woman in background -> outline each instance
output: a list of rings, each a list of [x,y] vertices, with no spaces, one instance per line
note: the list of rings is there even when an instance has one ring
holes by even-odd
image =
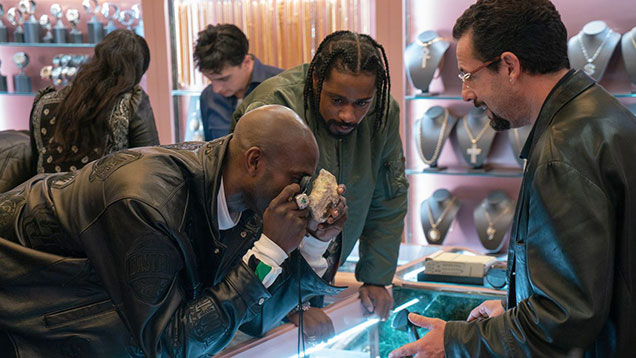
[[[146,41],[132,31],[120,29],[109,34],[96,46],[94,55],[87,64],[82,65],[72,83],[57,91],[53,87],[49,87],[39,92],[35,99],[31,112],[30,129],[34,163],[37,173],[76,171],[89,162],[119,150],[134,147],[155,145],[159,144],[154,118],[147,94],[139,87],[139,82],[149,66],[150,56]]]

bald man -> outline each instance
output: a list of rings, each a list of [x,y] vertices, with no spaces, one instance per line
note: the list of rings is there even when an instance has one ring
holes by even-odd
[[[298,289],[298,281],[271,278],[277,266],[297,265],[299,272],[307,271],[306,261],[285,259],[298,245],[306,233],[307,214],[290,199],[299,191],[298,183],[303,176],[314,173],[318,160],[318,149],[312,133],[294,112],[281,106],[266,106],[245,115],[234,134],[206,143],[186,143],[170,146],[138,148],[122,151],[93,162],[76,172],[37,176],[9,192],[0,195],[0,250],[0,351],[4,357],[198,357],[217,353],[229,342],[240,325],[254,318],[259,306],[275,295]],[[269,260],[276,255],[268,250],[272,244],[284,253],[285,262]]]

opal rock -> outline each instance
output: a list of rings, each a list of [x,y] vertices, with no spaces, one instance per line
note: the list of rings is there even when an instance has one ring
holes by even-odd
[[[339,200],[338,189],[338,185],[335,176],[325,169],[321,169],[317,178],[314,180],[311,193],[309,196],[309,206],[313,219],[321,224],[326,221],[332,208],[336,206]]]

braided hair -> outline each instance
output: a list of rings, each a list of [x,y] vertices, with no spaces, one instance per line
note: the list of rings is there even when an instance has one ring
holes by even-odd
[[[376,97],[375,107],[376,119],[374,131],[374,135],[384,126],[387,118],[390,98],[390,81],[388,61],[384,48],[370,36],[365,34],[359,34],[349,31],[337,31],[327,36],[321,43],[309,66],[303,94],[304,100],[305,116],[307,116],[307,109],[311,110],[314,115],[319,116],[319,102],[324,81],[334,68],[357,75],[363,72],[374,74],[376,78]],[[318,82],[314,90],[313,81],[315,75]]]

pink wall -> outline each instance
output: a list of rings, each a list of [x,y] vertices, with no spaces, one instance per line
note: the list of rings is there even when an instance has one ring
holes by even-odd
[[[483,251],[474,228],[473,211],[482,199],[492,190],[504,190],[511,198],[516,199],[521,182],[521,178],[501,178],[470,176],[459,176],[428,174],[408,175],[410,186],[409,210],[406,218],[405,242],[426,243],[420,223],[420,204],[439,188],[444,188],[454,193],[463,205],[444,243],[446,245],[461,245]],[[594,20],[603,20],[616,32],[623,33],[636,26],[636,2],[617,0],[598,1],[554,0],[555,5],[561,14],[568,31],[568,37],[575,35],[587,23]],[[420,31],[434,30],[442,37],[452,39],[452,27],[457,18],[474,0],[458,0],[428,1],[406,0],[406,31],[404,42],[408,45]],[[467,104],[457,100],[416,100],[407,102],[403,109],[405,113],[405,138],[407,153],[407,168],[422,170],[426,166],[419,158],[412,135],[411,125],[431,106],[438,105],[449,107],[452,113],[463,115],[473,108],[471,104]],[[453,43],[445,56],[445,61],[441,77],[433,82],[431,86],[432,90],[441,92],[446,96],[460,96],[460,82],[457,78],[458,72],[455,57],[455,44]],[[619,47],[615,53],[601,84],[613,93],[626,93],[631,90],[624,67]],[[507,134],[498,134],[487,162],[494,163],[500,167],[517,167],[514,156],[507,141]],[[444,146],[439,164],[453,167],[466,165],[448,140]],[[406,80],[406,96],[416,92]],[[636,103],[636,98],[620,99],[626,103]],[[392,69],[397,67],[392,62]],[[400,75],[404,76],[404,69]]]

